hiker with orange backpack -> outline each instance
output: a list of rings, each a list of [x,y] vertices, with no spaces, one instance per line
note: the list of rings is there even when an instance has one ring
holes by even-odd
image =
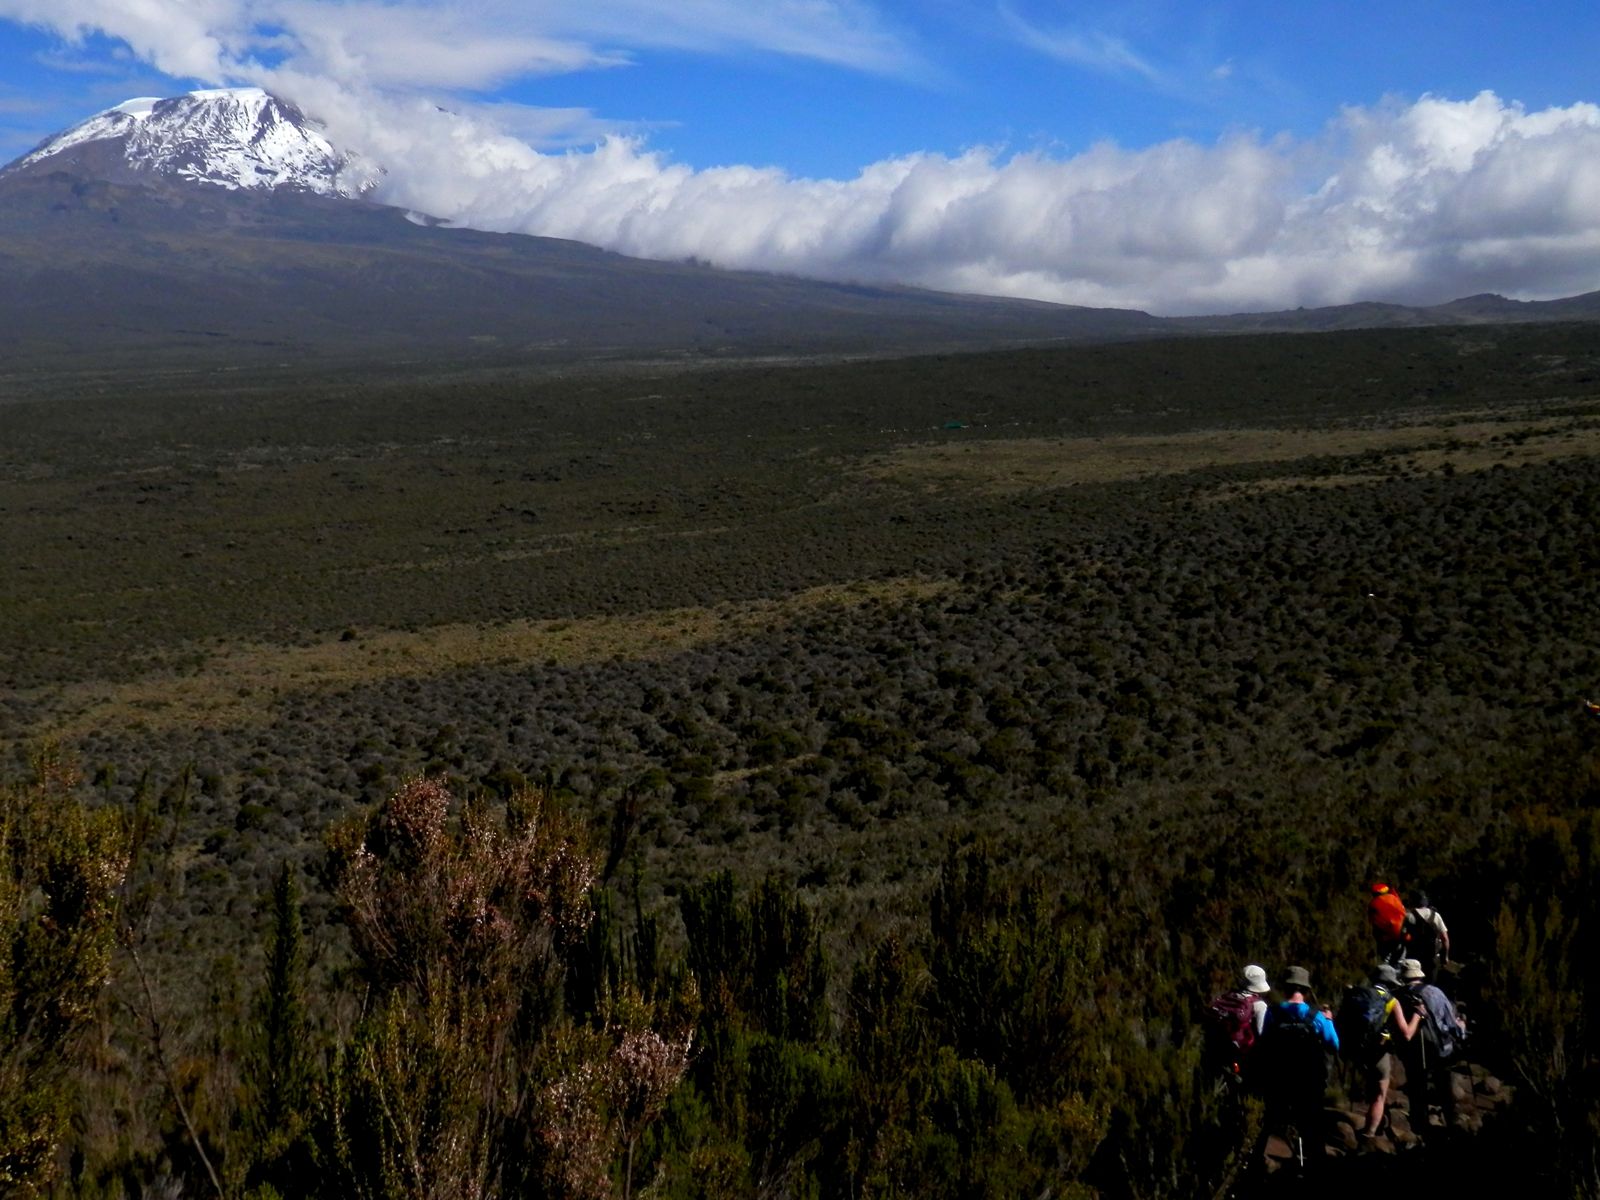
[[[1367,907],[1367,917],[1374,939],[1376,955],[1379,961],[1397,964],[1404,955],[1404,935],[1407,910],[1405,903],[1386,883],[1379,881],[1370,884],[1371,898]]]

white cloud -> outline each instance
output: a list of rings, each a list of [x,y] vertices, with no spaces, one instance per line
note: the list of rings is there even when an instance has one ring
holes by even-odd
[[[305,0],[283,0],[257,10],[284,29],[292,65],[338,79],[361,81],[372,86],[451,90],[489,88],[518,77],[561,73],[625,62],[620,54],[598,50],[581,42],[534,33],[514,19],[496,25],[480,5],[470,11],[456,7],[367,2],[331,4]]]
[[[817,60],[869,71],[902,72],[914,69],[912,57],[870,7],[855,0],[679,0],[670,6],[654,0],[549,0],[480,0],[472,5],[441,0],[0,0],[0,17],[55,32],[73,43],[96,31],[124,42],[141,58],[174,77],[220,83],[251,79],[263,64],[326,76],[354,85],[407,88],[486,89],[516,78],[627,62],[626,48],[666,47],[711,52],[763,52]]]
[[[1001,17],[1021,43],[1040,53],[1064,63],[1108,74],[1129,74],[1141,77],[1151,83],[1165,83],[1163,73],[1122,38],[1101,30],[1085,28],[1048,29],[1026,18],[1008,5],[1001,5],[999,11]]]
[[[78,37],[101,30],[169,74],[274,87],[326,121],[334,138],[387,168],[382,197],[467,226],[578,239],[630,254],[870,282],[890,282],[1173,313],[1323,304],[1370,298],[1426,303],[1486,289],[1532,298],[1600,288],[1600,107],[1588,103],[1530,113],[1487,92],[1465,101],[1433,97],[1346,110],[1319,137],[1303,142],[1243,133],[1206,145],[1183,139],[1133,151],[1106,144],[1069,156],[973,149],[961,154],[915,153],[871,164],[850,180],[813,180],[741,165],[697,171],[668,160],[587,110],[544,110],[461,99],[510,76],[614,63],[625,52],[648,46],[796,54],[887,71],[907,61],[898,43],[858,0],[546,1],[484,0],[476,5],[350,0],[0,0],[0,14]],[[1106,67],[1141,72],[1138,56],[1108,41],[1095,47]]]
[[[1315,143],[1236,136],[1210,146],[1179,140],[1136,151],[1103,144],[1071,158],[972,150],[957,157],[920,153],[873,164],[850,180],[810,180],[746,166],[697,171],[669,162],[635,139],[613,138],[588,151],[544,155],[494,127],[492,112],[444,113],[419,105],[399,113],[365,98],[340,116],[330,96],[333,130],[391,166],[383,198],[473,227],[572,238],[638,256],[698,259],[732,267],[1177,312],[1283,307],[1379,298],[1428,303],[1486,289],[1533,297],[1600,288],[1600,109],[1588,104],[1530,113],[1486,93],[1466,102],[1437,99],[1348,111]]]
[[[861,0],[676,0],[668,5],[656,0],[574,0],[550,5],[540,16],[552,29],[613,44],[713,52],[753,50],[815,60],[867,71],[896,74],[918,70],[914,58],[894,29],[884,22],[874,6]]]
[[[250,24],[239,0],[0,0],[0,16],[51,31],[76,44],[92,33],[103,33],[125,42],[136,55],[173,77],[215,80],[227,73],[250,38]]]

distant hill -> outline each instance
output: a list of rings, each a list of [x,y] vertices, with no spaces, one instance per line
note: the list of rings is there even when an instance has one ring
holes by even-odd
[[[645,355],[720,356],[912,353],[1060,341],[1098,341],[1198,334],[1597,318],[1600,294],[1532,305],[1485,295],[1426,309],[1371,303],[1278,313],[1163,319],[1138,312],[829,282],[631,258],[569,241],[461,229],[364,199],[383,169],[338,149],[294,106],[255,88],[127,101],[59,134],[0,171],[0,359],[12,370],[53,370],[68,366],[204,366],[296,362],[391,364],[421,358],[584,358]]]
[[[1162,319],[1169,332],[1204,333],[1281,332],[1311,332],[1354,329],[1581,321],[1600,319],[1600,292],[1549,301],[1519,301],[1493,294],[1480,294],[1433,306],[1410,306],[1373,302],[1281,311]]]

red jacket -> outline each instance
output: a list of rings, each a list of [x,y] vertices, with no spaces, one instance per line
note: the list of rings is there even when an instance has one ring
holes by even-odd
[[[1385,891],[1374,896],[1367,907],[1368,919],[1375,936],[1383,940],[1397,941],[1401,939],[1406,912],[1406,905],[1394,891]]]

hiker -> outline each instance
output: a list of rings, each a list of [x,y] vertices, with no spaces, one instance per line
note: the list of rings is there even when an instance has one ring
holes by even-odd
[[[1450,941],[1448,929],[1441,915],[1430,904],[1428,894],[1419,890],[1415,895],[1415,904],[1407,912],[1402,935],[1406,945],[1406,957],[1417,959],[1429,983],[1436,983],[1440,967],[1450,961]]]
[[[1263,997],[1271,990],[1265,971],[1261,966],[1252,964],[1244,967],[1238,988],[1213,998],[1204,1015],[1206,1068],[1219,1080],[1219,1086],[1243,1084],[1248,1056],[1263,1028],[1268,1006]]]
[[[1399,1049],[1405,1066],[1413,1132],[1424,1137],[1430,1125],[1430,1109],[1435,1102],[1441,1107],[1447,1131],[1455,1125],[1455,1099],[1449,1066],[1466,1034],[1466,1025],[1447,996],[1429,981],[1418,960],[1408,958],[1401,962],[1400,977],[1404,986],[1393,1025],[1403,1038]]]
[[[1383,1130],[1394,1065],[1391,1031],[1399,1005],[1400,980],[1394,966],[1381,962],[1373,971],[1367,984],[1350,988],[1341,1003],[1335,1023],[1344,1057],[1359,1067],[1362,1073],[1363,1091],[1368,1107],[1366,1119],[1358,1135],[1358,1148],[1364,1152],[1371,1149],[1374,1138]]]
[[[1292,1126],[1302,1140],[1312,1134],[1313,1161],[1321,1161],[1325,1118],[1324,1103],[1333,1053],[1339,1051],[1339,1039],[1328,1007],[1313,1008],[1314,997],[1308,972],[1303,967],[1290,966],[1280,981],[1286,1000],[1268,1009],[1260,1038],[1252,1053],[1252,1072],[1261,1085],[1268,1109],[1255,1155],[1259,1160],[1269,1134]],[[1300,1161],[1305,1162],[1303,1148],[1299,1148]]]
[[[1384,962],[1397,963],[1404,953],[1404,927],[1407,910],[1403,901],[1388,885],[1380,881],[1370,884],[1371,896],[1367,909],[1368,922],[1373,934],[1377,959]]]

